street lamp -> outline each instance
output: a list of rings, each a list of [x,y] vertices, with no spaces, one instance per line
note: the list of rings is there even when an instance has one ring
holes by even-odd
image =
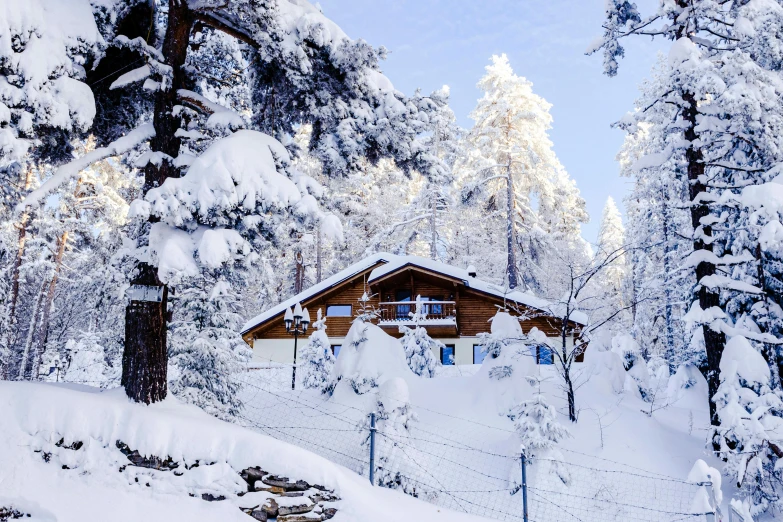
[[[296,303],[292,312],[290,307],[285,310],[284,321],[287,333],[294,335],[294,350],[292,380],[292,390],[295,389],[297,359],[297,351],[298,335],[306,333],[310,323],[310,317],[307,308],[302,308],[300,303]]]

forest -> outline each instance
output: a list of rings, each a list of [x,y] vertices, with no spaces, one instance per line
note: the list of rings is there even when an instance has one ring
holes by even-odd
[[[229,422],[247,408],[242,381],[234,378],[252,359],[252,351],[240,334],[245,321],[375,252],[420,256],[461,268],[478,267],[479,277],[501,288],[529,293],[556,304],[564,320],[579,312],[591,318],[575,343],[555,356],[556,374],[565,379],[568,404],[559,422],[576,424],[580,391],[570,375],[574,358],[586,350],[616,352],[653,414],[656,393],[650,379],[674,376],[693,367],[706,383],[704,445],[750,518],[783,512],[783,31],[783,0],[661,0],[647,13],[628,0],[607,0],[603,23],[587,53],[600,56],[606,76],[621,75],[626,41],[655,41],[666,45],[626,114],[612,125],[626,136],[616,157],[621,175],[632,187],[624,201],[607,200],[601,216],[590,216],[578,186],[554,152],[552,107],[503,53],[488,57],[469,129],[458,125],[447,85],[433,92],[401,93],[382,71],[387,50],[350,37],[316,5],[303,0],[2,0],[0,16],[0,381],[74,382],[101,389],[122,387],[131,401],[152,404],[172,396]],[[339,377],[326,340],[317,331],[309,341],[312,387],[333,389]],[[431,341],[415,328],[406,334],[408,357]],[[601,222],[597,243],[586,242],[580,228],[592,219]],[[509,417],[524,431],[522,417],[536,415],[528,406]],[[430,377],[437,373],[428,348],[420,353]],[[540,436],[554,444],[565,435],[554,427]],[[509,342],[488,328],[487,347]],[[541,423],[556,423],[543,406]]]

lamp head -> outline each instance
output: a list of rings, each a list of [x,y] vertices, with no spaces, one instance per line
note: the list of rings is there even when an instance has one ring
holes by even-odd
[[[298,324],[302,318],[303,312],[302,314],[302,309],[301,304],[297,302],[295,306],[293,311],[293,315],[294,321]]]
[[[291,307],[287,308],[285,312],[284,319],[285,326],[287,331],[290,331],[291,326],[293,322],[293,314],[291,308],[289,308]]]

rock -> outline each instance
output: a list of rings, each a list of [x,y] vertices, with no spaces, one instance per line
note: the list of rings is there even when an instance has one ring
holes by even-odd
[[[267,517],[273,518],[277,517],[278,513],[278,505],[274,499],[269,499],[261,508],[269,516]]]
[[[79,441],[76,441],[69,445],[65,445],[64,440],[64,438],[61,438],[55,445],[62,448],[72,450],[78,450],[83,446],[83,442]]]
[[[301,505],[285,506],[278,506],[278,516],[283,516],[287,515],[308,513],[313,510],[316,504],[299,504]]]
[[[271,475],[262,478],[262,482],[270,486],[273,486],[281,488],[286,491],[305,491],[311,488],[309,484],[303,480],[299,480],[295,482],[289,482],[288,477],[279,477]]]
[[[249,491],[254,491],[256,490],[255,486],[256,482],[260,481],[266,474],[261,468],[256,466],[257,467],[250,467],[245,469],[240,472],[240,475],[245,482],[247,482]]]
[[[209,501],[209,502],[216,501],[221,501],[225,500],[226,497],[222,495],[217,496],[213,495],[210,493],[203,493],[201,496],[202,500]]]
[[[4,522],[9,520],[20,519],[24,517],[28,517],[31,515],[27,515],[11,507],[6,507],[0,506],[0,521]]]
[[[116,446],[128,459],[134,466],[165,471],[169,471],[178,468],[179,464],[169,457],[164,460],[156,456],[143,457],[137,450],[131,450],[126,444],[118,440],[116,442]]]
[[[319,515],[311,513],[305,514],[295,514],[284,516],[279,517],[276,522],[319,522],[323,520],[322,515]]]
[[[268,516],[266,512],[262,509],[253,509],[249,510],[242,510],[256,520],[263,522],[265,522],[268,520]]]
[[[327,491],[320,491],[322,492],[317,492],[309,495],[309,497],[314,503],[325,502],[332,502],[340,499],[331,492]]]
[[[321,516],[321,520],[327,520],[333,518],[337,512],[337,508],[324,508]]]

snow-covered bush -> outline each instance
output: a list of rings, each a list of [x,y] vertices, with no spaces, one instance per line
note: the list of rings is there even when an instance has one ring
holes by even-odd
[[[530,396],[531,391],[526,376],[537,374],[537,366],[530,347],[538,341],[530,342],[523,332],[518,318],[504,311],[498,311],[492,319],[490,333],[479,333],[479,341],[483,349],[487,354],[479,371],[475,376],[492,394],[497,405],[499,414],[505,415],[508,410]]]
[[[541,377],[530,376],[527,381],[536,391],[533,398],[522,402],[508,411],[507,415],[514,423],[515,431],[519,440],[521,449],[524,453],[529,463],[539,478],[544,474],[553,473],[563,484],[568,484],[571,479],[567,469],[563,464],[563,457],[555,445],[565,438],[570,436],[570,432],[557,421],[557,413],[554,407],[549,404],[541,393]],[[512,478],[512,491],[517,492],[522,485],[518,482],[520,474],[515,472]]]
[[[426,328],[420,327],[420,321],[424,320],[426,316],[420,296],[418,295],[415,306],[415,311],[410,313],[414,323],[414,328],[410,328],[400,325],[399,330],[403,335],[400,341],[404,349],[407,362],[411,370],[419,376],[434,377],[440,364],[435,354],[440,352],[444,345],[439,341],[432,339],[427,332]]]
[[[313,331],[300,355],[300,364],[302,371],[302,383],[305,388],[319,389],[324,393],[330,394],[334,388],[334,383],[332,375],[335,361],[326,331],[326,318],[322,317],[322,312],[320,308],[317,312],[317,319],[313,324]]]
[[[711,442],[719,445],[721,457],[726,461],[724,472],[731,478],[750,504],[750,511],[754,516],[770,509],[779,509],[783,507],[783,462],[781,456],[783,445],[783,403],[780,391],[770,389],[770,373],[768,365],[762,356],[744,336],[734,336],[727,344],[720,361],[720,385],[715,398],[721,425],[714,428]]]
[[[411,461],[413,449],[408,439],[411,427],[417,418],[411,406],[408,387],[404,379],[397,377],[388,380],[381,385],[378,390],[376,413],[377,443],[376,480],[377,485],[394,489],[399,489],[407,494],[417,497],[427,493],[417,481],[411,479],[417,475],[416,464]]]
[[[360,318],[355,320],[348,332],[335,364],[334,371],[337,387],[347,386],[355,393],[361,395],[373,390],[389,379],[394,377],[413,378],[413,374],[406,363],[405,354],[399,341],[385,333],[381,328],[373,324],[365,322]]]
[[[109,366],[106,361],[106,354],[99,335],[93,332],[82,332],[77,339],[68,340],[65,347],[69,360],[64,373],[60,375],[60,380],[97,387],[104,388],[117,384],[119,379],[119,368]]]
[[[184,289],[176,296],[177,318],[171,325],[169,375],[169,386],[173,394],[184,401],[197,405],[212,415],[224,419],[229,419],[238,413],[242,405],[238,395],[240,385],[233,374],[241,370],[241,363],[249,359],[250,351],[238,333],[243,322],[237,311],[238,304],[236,295],[227,281],[204,276],[187,282]]]

